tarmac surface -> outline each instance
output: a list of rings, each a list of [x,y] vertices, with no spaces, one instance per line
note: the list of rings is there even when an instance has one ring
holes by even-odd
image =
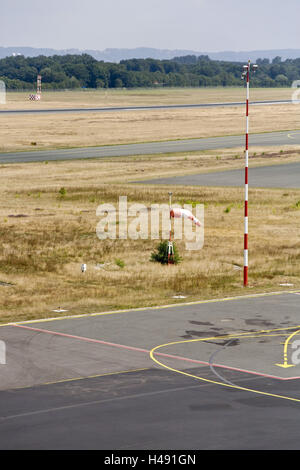
[[[18,152],[0,153],[0,164],[12,163],[33,162],[97,158],[140,155],[146,155],[167,153],[186,152],[227,148],[243,147],[245,143],[245,136],[240,135],[236,136],[230,136],[171,141],[143,143],[81,148],[53,150]],[[277,132],[257,134],[250,134],[249,139],[250,146],[272,146],[295,145],[300,145],[300,131],[286,131],[284,132]]]
[[[291,292],[270,295],[252,296],[163,307],[114,312],[11,324],[0,327],[0,339],[6,343],[6,365],[0,364],[0,449],[6,449],[199,449],[300,449],[300,365],[293,365],[294,340],[300,340],[300,292]],[[290,367],[283,367],[285,359]]]
[[[89,107],[71,108],[44,108],[34,109],[30,108],[21,110],[16,109],[14,110],[0,110],[0,114],[45,114],[68,113],[101,112],[109,112],[132,111],[140,111],[161,109],[194,108],[228,107],[237,106],[245,106],[245,102],[226,102],[222,103],[211,103],[189,104],[158,105],[146,106],[101,107],[95,107],[87,108]],[[258,101],[250,102],[250,105],[260,105],[293,104],[292,100],[265,100],[263,101]],[[295,100],[294,102],[299,103],[299,100]]]
[[[300,161],[294,163],[265,166],[249,168],[249,187],[274,188],[300,188]],[[143,184],[185,185],[192,186],[221,186],[243,187],[245,179],[245,169],[231,170],[219,172],[213,172],[174,177],[166,178],[159,178],[137,182]]]

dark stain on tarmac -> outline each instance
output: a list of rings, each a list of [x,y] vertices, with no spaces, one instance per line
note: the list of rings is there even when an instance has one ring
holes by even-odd
[[[227,339],[221,342],[219,341],[204,341],[207,343],[214,344],[218,346],[227,347],[232,346],[236,346],[240,344],[240,340],[238,338],[228,341],[228,339]]]
[[[227,333],[216,333],[213,331],[202,331],[190,330],[186,330],[185,335],[180,336],[180,337],[189,339],[193,337],[193,336],[198,337],[211,337],[212,335],[215,336],[225,336],[223,335]],[[215,330],[217,329],[212,329]]]
[[[268,320],[262,320],[255,318],[251,318],[253,319],[249,319],[245,320],[245,322],[248,326],[249,325],[264,327],[275,327],[276,325],[272,322]]]
[[[189,323],[197,325],[213,326],[214,325],[210,322],[205,322],[193,321],[189,321]]]

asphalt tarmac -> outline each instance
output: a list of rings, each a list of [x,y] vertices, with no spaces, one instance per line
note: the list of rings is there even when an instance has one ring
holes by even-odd
[[[187,152],[228,148],[244,147],[245,141],[245,136],[239,135],[237,136],[230,136],[171,141],[143,143],[81,148],[53,150],[35,151],[0,153],[0,164],[65,160],[114,157],[123,156],[148,155],[166,153]],[[250,134],[249,139],[249,145],[254,146],[269,146],[300,145],[300,131],[287,131],[285,132],[277,132],[257,134]]]
[[[68,113],[103,112],[139,111],[151,110],[168,109],[193,108],[229,107],[236,106],[245,106],[245,102],[227,102],[221,103],[211,103],[189,104],[158,105],[146,106],[137,106],[107,107],[99,107],[61,108],[43,108],[35,109],[29,108],[25,109],[5,110],[0,110],[0,114],[45,114]],[[293,100],[266,100],[262,101],[258,101],[250,102],[250,105],[258,105],[260,106],[265,105],[288,104],[292,104]],[[297,104],[298,100],[296,100]]]
[[[0,326],[0,339],[6,343],[6,365],[0,365],[0,449],[119,449],[300,449],[300,366],[292,364],[293,340],[299,339],[300,329],[299,315],[300,297],[298,292],[286,293],[203,302],[156,308],[114,312]],[[284,362],[284,346],[287,341],[287,360],[293,367],[280,367]]]
[[[294,163],[257,167],[251,168],[250,162],[249,173],[249,187],[274,188],[300,188],[300,161]],[[166,178],[159,178],[138,182],[144,184],[182,185],[195,186],[211,186],[226,187],[224,186],[241,187],[244,185],[245,177],[245,169],[231,170],[227,171],[206,173]]]

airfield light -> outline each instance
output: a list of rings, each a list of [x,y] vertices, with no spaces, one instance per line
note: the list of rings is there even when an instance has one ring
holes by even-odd
[[[251,61],[249,60],[247,65],[243,66],[244,71],[242,74],[242,79],[246,81],[246,128],[245,151],[245,192],[244,215],[244,277],[243,281],[244,287],[248,286],[248,169],[249,147],[249,107],[250,75],[251,69],[254,73],[256,71],[258,66],[255,64],[251,66]]]

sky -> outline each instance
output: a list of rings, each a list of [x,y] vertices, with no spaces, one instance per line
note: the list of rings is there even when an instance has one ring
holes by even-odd
[[[207,52],[231,50],[236,51],[276,49],[300,49],[300,0],[142,0],[0,0],[0,46],[26,46],[61,49],[72,48],[102,50],[108,48],[122,48],[151,47],[161,49],[184,49]]]

